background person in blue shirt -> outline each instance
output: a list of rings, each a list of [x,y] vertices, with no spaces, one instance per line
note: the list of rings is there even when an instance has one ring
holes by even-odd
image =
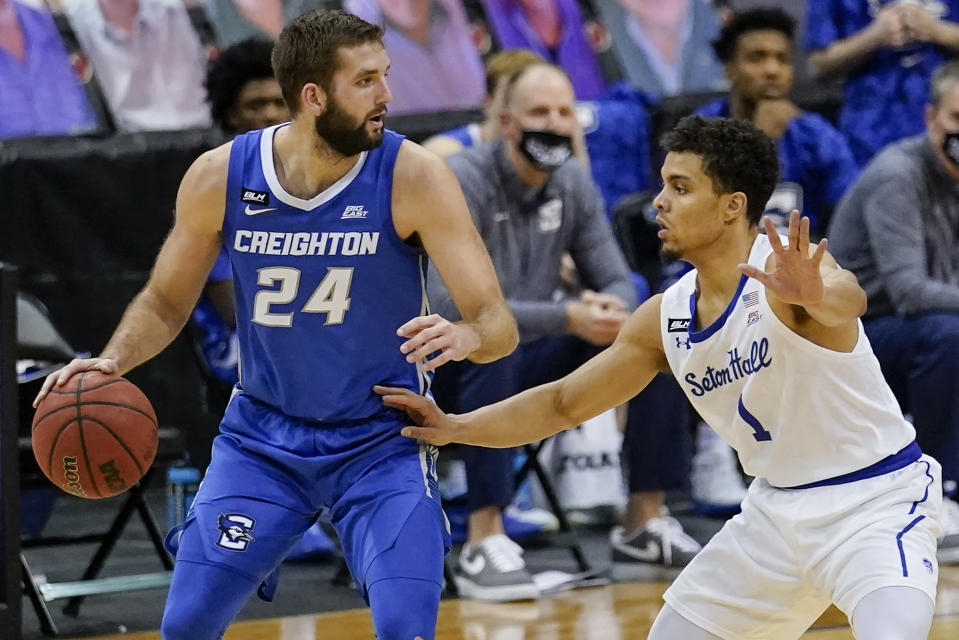
[[[923,110],[929,99],[929,82],[934,70],[959,49],[959,0],[808,0],[806,47],[810,52],[809,65],[817,74],[844,70],[847,74],[838,127],[847,138],[857,163],[862,166],[884,146],[905,137],[920,134],[924,128]]]
[[[795,23],[789,15],[778,9],[756,9],[735,14],[723,28],[714,46],[717,56],[725,65],[725,74],[730,83],[729,96],[698,109],[699,116],[748,118],[775,141],[781,165],[781,179],[767,206],[767,215],[772,215],[777,227],[786,227],[790,210],[796,209],[810,218],[812,234],[823,235],[831,211],[856,177],[858,170],[846,140],[832,125],[819,115],[802,111],[788,97],[793,85],[794,69],[792,54]]]

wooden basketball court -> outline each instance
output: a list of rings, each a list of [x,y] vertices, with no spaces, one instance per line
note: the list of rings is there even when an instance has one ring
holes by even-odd
[[[646,637],[652,622],[662,604],[661,596],[667,583],[626,583],[567,592],[527,603],[495,604],[464,600],[446,600],[441,605],[436,640],[640,640]],[[236,623],[226,634],[223,640],[369,640],[374,637],[369,613],[362,609],[317,615]],[[941,573],[936,618],[930,640],[954,640],[959,637],[959,567],[944,567]],[[843,613],[831,607],[803,638],[810,640],[853,640]],[[160,640],[157,631],[96,638],[86,640]]]

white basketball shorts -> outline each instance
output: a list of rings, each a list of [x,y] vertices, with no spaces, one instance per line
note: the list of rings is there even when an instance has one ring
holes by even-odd
[[[678,614],[725,640],[794,640],[802,635],[831,602],[850,617],[863,596],[884,586],[909,586],[923,591],[935,602],[938,573],[936,542],[942,532],[938,517],[942,502],[941,467],[933,458],[923,455],[918,461],[890,473],[845,484],[804,489],[776,489],[760,478],[752,482],[740,514],[729,520],[667,590],[663,598]]]

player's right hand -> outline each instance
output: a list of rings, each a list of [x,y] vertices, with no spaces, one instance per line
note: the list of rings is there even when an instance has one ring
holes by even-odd
[[[72,376],[82,372],[95,370],[108,375],[119,374],[119,367],[117,361],[109,358],[88,358],[84,359],[74,359],[70,363],[47,376],[38,394],[34,400],[32,405],[35,409],[43,399],[55,386],[59,387],[65,384]]]
[[[374,392],[382,396],[383,402],[388,406],[403,411],[414,421],[417,426],[407,426],[402,428],[401,435],[410,438],[424,441],[437,446],[442,446],[455,441],[455,426],[451,418],[440,409],[432,399],[403,388],[377,386],[373,387]]]

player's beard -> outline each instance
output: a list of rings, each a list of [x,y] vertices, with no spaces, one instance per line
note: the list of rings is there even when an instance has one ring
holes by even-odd
[[[660,246],[660,256],[662,264],[667,264],[675,261],[681,259],[681,254],[675,250],[671,249],[667,249],[665,245]]]
[[[318,135],[335,151],[345,157],[353,156],[361,152],[375,148],[382,143],[384,136],[384,127],[371,133],[367,131],[367,121],[377,112],[372,112],[366,116],[359,122],[344,110],[335,99],[330,99],[328,109],[315,120],[315,129]]]

